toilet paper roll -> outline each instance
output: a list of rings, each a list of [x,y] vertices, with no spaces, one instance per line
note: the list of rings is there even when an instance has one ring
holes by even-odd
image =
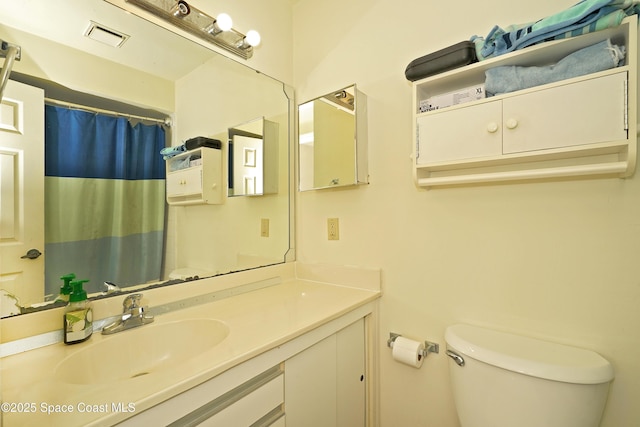
[[[392,356],[394,360],[416,368],[420,368],[423,362],[424,342],[420,342],[405,338],[400,336],[395,339],[392,350]]]

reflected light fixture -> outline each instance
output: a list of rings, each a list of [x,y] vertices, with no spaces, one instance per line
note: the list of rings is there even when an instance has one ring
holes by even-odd
[[[245,35],[232,28],[232,19],[228,14],[222,13],[214,18],[192,6],[183,0],[126,0],[126,1],[160,18],[185,31],[245,59],[250,58],[253,54],[253,48],[259,45],[261,40],[259,33],[252,29]]]

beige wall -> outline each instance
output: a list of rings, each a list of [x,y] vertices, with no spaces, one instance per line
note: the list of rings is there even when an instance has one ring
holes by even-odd
[[[640,174],[628,180],[610,179],[495,185],[426,191],[415,188],[411,174],[411,84],[404,79],[404,69],[412,59],[469,38],[473,34],[486,35],[494,24],[506,25],[539,19],[570,6],[574,1],[513,2],[505,0],[451,2],[376,0],[328,1],[301,0],[294,5],[294,80],[298,100],[305,100],[355,82],[368,97],[370,185],[357,189],[297,193],[297,258],[302,261],[382,267],[384,284],[380,321],[380,424],[384,427],[414,425],[440,427],[457,427],[449,383],[446,355],[430,356],[420,370],[395,363],[385,345],[389,332],[439,342],[443,347],[445,326],[459,322],[472,323],[594,349],[612,362],[616,372],[602,427],[631,426],[640,419],[640,357],[640,334],[634,329],[640,322]],[[327,217],[340,217],[340,241],[326,240]]]

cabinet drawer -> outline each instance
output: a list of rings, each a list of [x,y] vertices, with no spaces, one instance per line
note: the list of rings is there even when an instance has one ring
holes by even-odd
[[[505,154],[623,140],[627,139],[627,127],[625,122],[626,106],[626,92],[627,72],[619,73],[529,93],[504,99],[503,104],[504,119],[503,142]]]
[[[167,175],[167,194],[170,196],[176,196],[202,193],[202,167],[193,167],[187,169],[171,173]]]
[[[496,101],[452,110],[445,109],[440,112],[433,113],[417,118],[418,146],[418,153],[417,164],[425,164],[446,161],[481,157],[498,156],[502,154],[502,105],[500,101]]]
[[[283,374],[279,376],[223,410],[199,424],[199,426],[209,426],[213,427],[220,426],[249,426],[261,419],[263,416],[284,403],[284,381]]]

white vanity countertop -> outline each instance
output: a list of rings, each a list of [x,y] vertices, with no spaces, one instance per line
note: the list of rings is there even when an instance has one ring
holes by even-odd
[[[2,425],[6,427],[41,425],[63,426],[90,425],[109,425],[121,421],[131,415],[112,411],[112,404],[130,405],[138,413],[271,349],[275,348],[353,310],[379,298],[381,291],[326,284],[307,280],[291,279],[280,284],[213,302],[157,316],[155,322],[139,328],[149,328],[168,322],[186,319],[205,318],[221,320],[229,327],[229,336],[211,350],[195,355],[180,366],[125,380],[86,385],[66,383],[55,379],[56,366],[66,358],[86,347],[122,334],[135,333],[135,329],[108,336],[96,333],[87,342],[69,346],[59,343],[1,359],[1,380],[3,408]],[[15,410],[29,409],[25,404],[31,405],[32,413],[22,414],[5,411],[7,403],[14,405]],[[145,347],[123,348],[122,351],[136,353],[145,358]],[[59,413],[64,408],[52,405],[70,405],[73,414]],[[79,412],[92,407],[103,413]],[[46,414],[48,408],[53,408],[54,414]],[[190,334],[186,327],[183,334]]]

